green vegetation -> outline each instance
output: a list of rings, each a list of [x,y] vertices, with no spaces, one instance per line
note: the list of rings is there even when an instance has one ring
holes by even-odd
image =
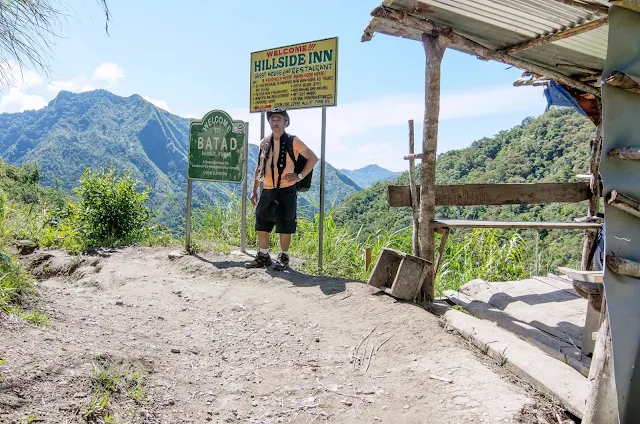
[[[147,403],[147,399],[142,372],[123,365],[118,365],[109,357],[105,355],[100,355],[95,358],[94,371],[90,377],[92,393],[87,406],[84,410],[83,417],[86,423],[91,423],[142,422],[144,418],[137,407],[143,406]],[[126,405],[123,421],[117,421],[116,417],[114,403],[121,403]]]

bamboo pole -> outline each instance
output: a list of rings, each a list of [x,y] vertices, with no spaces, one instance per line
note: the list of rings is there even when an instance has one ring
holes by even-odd
[[[451,45],[455,45],[465,51],[472,54],[488,60],[494,60],[545,76],[587,93],[600,97],[600,90],[590,85],[583,83],[556,71],[527,61],[516,58],[505,53],[489,49],[448,29],[445,36]],[[397,10],[386,7],[380,6],[371,12],[371,16],[388,21],[428,34],[444,34],[445,29],[441,28],[430,21],[423,20]]]
[[[435,208],[436,159],[440,102],[441,63],[444,53],[449,43],[451,30],[446,30],[435,36],[423,33],[421,38],[426,58],[425,85],[425,105],[423,135],[423,154],[421,166],[420,214],[419,225],[420,230],[419,243],[419,256],[429,262],[422,288],[424,299],[430,302],[434,297],[434,266],[435,236],[434,232]]]
[[[414,256],[419,256],[419,242],[418,238],[419,232],[419,200],[417,196],[417,192],[415,178],[415,160],[411,157],[409,160],[409,178],[411,197],[411,203],[413,224],[412,243],[412,251]],[[409,119],[409,151],[410,155],[414,155],[414,121]]]
[[[582,25],[575,26],[571,28],[553,33],[530,40],[501,50],[510,55],[512,54],[538,46],[554,42],[593,30],[608,23],[608,16],[600,19],[592,21]]]

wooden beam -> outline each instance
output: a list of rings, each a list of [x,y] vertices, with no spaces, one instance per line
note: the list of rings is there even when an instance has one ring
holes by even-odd
[[[435,235],[433,229],[435,214],[436,157],[440,108],[440,95],[441,63],[444,53],[450,42],[450,30],[445,30],[435,36],[423,33],[421,39],[424,49],[426,61],[425,80],[425,104],[423,134],[423,153],[421,167],[420,215],[419,224],[420,232],[419,237],[420,257],[428,261],[422,287],[423,300],[432,301],[435,293],[434,289],[435,277],[434,267],[435,243]]]
[[[419,256],[419,239],[418,239],[420,231],[419,220],[419,195],[416,188],[417,186],[415,180],[415,162],[411,158],[409,161],[409,175],[410,191],[413,223],[412,240],[412,251],[414,256]],[[409,152],[412,156],[414,152],[414,121],[409,119]]]
[[[417,154],[411,153],[410,151],[410,154],[403,157],[404,160],[408,160],[413,161],[417,159],[422,159],[422,155],[423,156],[421,153]]]
[[[576,281],[580,281],[601,284],[603,283],[603,271],[580,271],[565,267],[558,267],[558,271],[563,274],[564,274],[569,278]]]
[[[435,185],[435,206],[444,206],[504,205],[509,204],[534,204],[557,203],[575,203],[589,199],[592,195],[588,183],[538,183],[534,184],[480,184],[458,185]],[[387,199],[390,207],[411,207],[411,194],[408,186],[389,185],[387,189]],[[420,196],[420,185],[417,190]]]
[[[640,93],[640,77],[629,75],[618,71],[614,71],[608,76],[603,80],[607,85],[618,88],[635,93]]]
[[[568,29],[559,31],[524,42],[501,50],[510,55],[527,49],[557,41],[587,32],[604,25],[608,23],[608,17],[604,17],[587,23],[582,25],[578,25]]]
[[[640,263],[627,259],[614,257],[608,255],[606,258],[606,264],[609,270],[617,274],[622,275],[640,278]]]
[[[608,204],[628,213],[636,217],[640,218],[640,202],[630,197],[624,195],[620,193],[615,190],[613,190],[609,199]]]
[[[610,150],[607,154],[608,157],[623,159],[630,160],[640,160],[640,147],[636,146],[632,147],[628,147],[616,148]]]
[[[480,220],[454,220],[440,219],[434,223],[434,228],[485,228],[508,229],[550,229],[573,230],[588,230],[597,231],[601,226],[601,224],[593,223],[559,222],[520,221],[502,221]]]
[[[557,2],[584,10],[589,12],[596,13],[601,13],[608,14],[608,7],[602,5],[598,5],[574,0],[554,0]]]
[[[448,39],[451,44],[462,48],[466,51],[485,59],[490,60],[494,60],[548,77],[584,92],[600,96],[600,90],[590,85],[575,80],[561,73],[533,63],[513,57],[503,52],[495,51],[485,47],[452,31],[443,36]],[[423,20],[397,10],[386,7],[380,6],[371,12],[371,16],[382,19],[428,34],[436,32],[442,33],[443,29],[428,20]]]

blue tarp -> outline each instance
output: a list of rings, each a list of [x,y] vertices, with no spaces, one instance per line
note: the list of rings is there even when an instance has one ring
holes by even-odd
[[[567,90],[566,90],[559,84],[552,80],[548,84],[544,91],[544,94],[547,101],[547,110],[552,106],[565,106],[574,108],[584,115],[587,116],[585,112]]]

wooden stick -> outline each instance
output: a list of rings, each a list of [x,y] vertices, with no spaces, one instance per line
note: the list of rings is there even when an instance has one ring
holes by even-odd
[[[431,301],[434,297],[434,264],[435,236],[434,232],[435,208],[436,159],[439,117],[440,109],[440,94],[441,62],[445,51],[450,42],[451,30],[445,30],[435,36],[422,33],[422,43],[424,48],[426,60],[425,85],[425,105],[423,135],[423,155],[421,166],[420,215],[419,223],[420,233],[419,239],[420,257],[430,262],[427,266],[422,286],[424,300]]]
[[[495,60],[507,64],[548,77],[584,92],[600,97],[600,90],[597,88],[574,79],[556,71],[530,62],[513,57],[506,53],[493,50],[485,47],[450,30],[444,35],[444,29],[429,21],[420,19],[397,10],[386,7],[380,6],[371,12],[371,16],[410,28],[421,32],[427,34],[439,33],[443,37],[448,39],[451,44],[461,48],[468,53],[475,55],[488,60]]]
[[[431,374],[430,373],[429,378],[441,381],[447,383],[453,383],[453,380],[448,378],[438,376]]]
[[[618,88],[635,93],[640,93],[640,78],[617,71],[613,71],[610,75],[606,77],[604,81],[607,85]]]
[[[446,227],[441,229],[442,238],[441,239],[438,256],[434,273],[434,279],[437,274],[441,264],[443,257],[446,245],[447,240],[450,232],[449,228]]]
[[[601,124],[596,127],[595,137],[591,141],[591,152],[589,161],[590,183],[590,188],[592,195],[589,200],[588,205],[587,216],[592,217],[598,214],[600,197],[600,186],[599,165],[602,142],[602,126]],[[581,270],[590,270],[592,267],[592,260],[590,253],[596,241],[597,233],[592,231],[585,231],[583,245],[583,249],[581,261]],[[601,122],[601,104],[599,100],[597,102],[599,113],[599,117],[598,122]]]
[[[367,247],[365,251],[365,271],[368,272],[370,268],[371,264],[371,255],[372,249],[371,247]]]
[[[411,198],[411,203],[413,224],[412,243],[412,251],[414,256],[419,256],[420,249],[418,236],[420,232],[419,219],[419,202],[415,179],[415,163],[413,159],[409,158],[409,178]],[[414,156],[414,124],[413,120],[409,120],[409,148],[410,156]],[[406,155],[404,159],[407,159]]]
[[[640,218],[640,202],[634,199],[624,195],[620,193],[615,190],[613,190],[609,199],[608,204],[639,218]]]
[[[590,31],[603,25],[607,24],[609,20],[607,16],[587,23],[582,25],[578,25],[568,29],[559,31],[524,42],[501,50],[502,51],[510,55],[527,49],[557,41],[567,38]]]
[[[630,160],[640,160],[640,147],[635,146],[631,147],[615,148],[610,150],[607,154],[608,157],[623,159]]]
[[[557,2],[567,5],[585,10],[590,12],[597,13],[601,13],[608,14],[608,6],[599,5],[573,0],[554,0]]]
[[[628,259],[621,258],[617,258],[612,256],[607,256],[606,261],[607,266],[609,270],[619,275],[632,276],[630,277],[640,278],[640,263],[635,262]]]
[[[402,158],[405,160],[408,160],[413,161],[416,159],[422,159],[422,155],[423,156],[420,152],[420,154],[412,154],[406,155]],[[411,133],[413,132],[413,128],[410,129]],[[412,120],[409,122],[413,122]]]

